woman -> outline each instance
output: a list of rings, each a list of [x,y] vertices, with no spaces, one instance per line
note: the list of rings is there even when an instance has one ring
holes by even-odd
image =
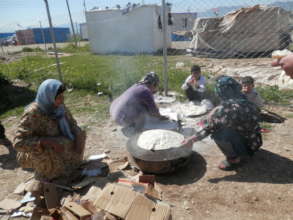
[[[154,72],[150,72],[139,82],[135,84],[126,90],[122,95],[115,99],[111,105],[110,109],[110,113],[113,120],[118,124],[124,127],[122,130],[127,137],[133,132],[162,127],[176,127],[173,122],[165,121],[169,118],[161,115],[158,108],[155,103],[154,99],[153,94],[157,92],[159,84],[159,78]]]
[[[202,130],[197,134],[185,140],[185,144],[191,147],[193,143],[202,139],[210,134],[220,149],[226,157],[226,159],[220,163],[219,168],[223,170],[231,170],[237,168],[241,163],[241,157],[249,155],[251,156],[259,149],[262,144],[262,140],[259,123],[259,110],[253,103],[249,102],[241,92],[241,85],[232,78],[227,76],[223,76],[218,78],[216,86],[216,93],[221,100],[221,104],[211,111],[207,118],[201,121]]]
[[[17,152],[17,159],[20,165],[24,168],[32,168],[35,170],[36,176],[42,179],[49,180],[62,176],[69,176],[79,165],[82,159],[85,145],[85,133],[78,127],[76,122],[69,111],[64,105],[64,98],[63,94],[66,89],[64,85],[59,81],[54,79],[48,79],[43,82],[38,89],[37,95],[35,101],[26,108],[17,130],[14,142],[14,146]]]

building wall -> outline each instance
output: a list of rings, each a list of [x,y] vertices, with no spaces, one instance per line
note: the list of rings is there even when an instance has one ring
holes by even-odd
[[[172,13],[172,19],[173,23],[172,28],[172,32],[183,31],[190,31],[193,29],[194,23],[197,17],[197,13],[193,12],[195,13],[189,12],[191,13],[188,12],[184,13]]]
[[[80,28],[81,38],[84,40],[88,40],[89,39],[88,34],[88,32],[87,23],[82,23],[81,25],[80,23]]]
[[[86,13],[86,18],[88,27],[88,31],[91,48],[94,53],[152,53],[163,47],[162,41],[163,33],[158,27],[158,21],[157,21],[161,8],[155,5],[148,5],[136,8],[125,14],[120,10],[90,11]],[[168,35],[168,42],[171,42],[171,35]]]
[[[34,44],[35,42],[33,33],[32,29],[27,29],[29,30],[22,30],[16,31],[16,36],[19,43],[21,45]]]

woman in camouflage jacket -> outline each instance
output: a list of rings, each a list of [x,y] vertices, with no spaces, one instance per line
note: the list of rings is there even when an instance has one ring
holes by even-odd
[[[38,90],[36,100],[26,108],[18,127],[14,141],[14,146],[17,152],[17,159],[22,168],[33,168],[37,177],[44,179],[49,180],[62,176],[70,176],[76,167],[77,168],[82,160],[85,144],[85,132],[80,129],[69,111],[63,104],[64,99],[63,95],[65,88],[60,81],[52,79],[48,79],[41,84]]]

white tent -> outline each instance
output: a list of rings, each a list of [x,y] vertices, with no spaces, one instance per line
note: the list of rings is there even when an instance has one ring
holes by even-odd
[[[263,54],[269,54],[274,50],[286,48],[290,41],[289,29],[291,22],[291,17],[290,12],[278,7],[272,7],[256,5],[256,6],[248,8],[244,8],[228,14],[223,17],[215,18],[198,18],[195,22],[193,33],[193,39],[190,47],[194,49],[194,53],[211,55],[215,55],[219,57],[248,56],[257,56]]]
[[[118,9],[108,10],[95,10],[86,12],[86,18],[90,43],[93,52],[96,53],[106,54],[111,53],[130,53],[134,54],[143,53],[153,53],[163,48],[162,14],[162,10],[160,6],[156,5],[144,5],[136,7],[129,8],[122,10]],[[167,32],[167,43],[169,47],[171,44],[171,29],[168,25]]]

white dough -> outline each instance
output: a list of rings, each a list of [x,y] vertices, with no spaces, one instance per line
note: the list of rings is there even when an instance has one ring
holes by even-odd
[[[142,133],[139,137],[137,141],[137,145],[141,148],[147,150],[165,150],[171,148],[169,147],[177,148],[181,146],[184,139],[183,135],[173,131],[157,129],[153,129],[155,130],[149,130]]]

